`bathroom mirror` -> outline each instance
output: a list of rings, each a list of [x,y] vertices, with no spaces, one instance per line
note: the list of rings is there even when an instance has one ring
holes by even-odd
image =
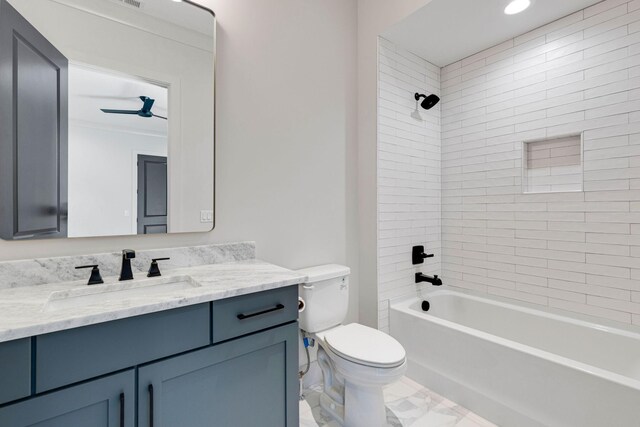
[[[190,1],[170,0],[0,0],[0,237],[6,240],[88,237],[211,231],[214,225],[214,104],[215,20],[213,12]]]

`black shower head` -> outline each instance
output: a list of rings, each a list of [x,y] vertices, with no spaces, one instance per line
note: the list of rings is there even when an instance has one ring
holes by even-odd
[[[437,95],[433,94],[428,96],[424,94],[415,93],[415,100],[418,101],[422,98],[424,98],[420,105],[426,110],[429,110],[439,103],[440,99]]]

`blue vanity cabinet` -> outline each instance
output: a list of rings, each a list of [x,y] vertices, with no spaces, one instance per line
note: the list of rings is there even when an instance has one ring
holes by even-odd
[[[21,402],[0,408],[0,426],[9,427],[135,427],[135,370],[127,371],[43,395]]]
[[[281,326],[139,368],[138,395],[138,427],[173,427],[177,426],[204,427],[216,426],[221,427],[297,427],[299,422],[298,413],[298,381],[297,377],[298,355],[298,326],[296,322]]]
[[[297,286],[282,288],[71,329],[0,344],[0,427],[254,427],[298,427],[298,333]]]

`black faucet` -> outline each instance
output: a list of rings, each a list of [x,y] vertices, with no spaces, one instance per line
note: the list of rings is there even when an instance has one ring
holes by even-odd
[[[415,276],[415,282],[417,283],[426,282],[430,283],[434,286],[442,286],[443,284],[441,279],[436,275],[432,277],[421,273],[416,273]]]
[[[120,276],[119,280],[122,281],[133,280],[133,274],[131,266],[131,259],[135,259],[136,255],[134,250],[126,249],[122,251],[122,264]]]

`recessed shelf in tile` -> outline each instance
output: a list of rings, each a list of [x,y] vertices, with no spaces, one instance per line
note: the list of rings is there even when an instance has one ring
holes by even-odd
[[[525,142],[522,147],[523,157],[523,167],[522,180],[524,193],[541,193],[583,191],[583,170],[582,135],[569,136]]]

